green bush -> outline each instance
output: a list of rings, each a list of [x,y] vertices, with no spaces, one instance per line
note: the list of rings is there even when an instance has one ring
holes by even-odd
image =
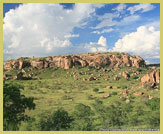
[[[130,78],[134,79],[138,79],[140,77],[136,76],[133,76]]]
[[[113,95],[117,95],[119,93],[115,92],[110,93]]]
[[[28,120],[30,118],[25,114],[25,110],[28,109],[30,110],[35,108],[35,104],[33,103],[34,99],[35,98],[29,97],[28,98],[21,94],[21,90],[23,90],[23,87],[15,83],[6,83],[4,82],[3,86],[4,90],[3,97],[3,124],[4,130],[12,130],[10,131],[18,130],[18,126],[21,122],[22,121]]]
[[[138,68],[137,67],[136,71],[141,72],[142,72],[142,69]]]
[[[153,98],[147,102],[146,103],[146,104],[150,109],[155,111],[158,110],[159,112],[160,108],[160,98]]]
[[[120,87],[123,89],[126,89],[128,87],[124,85]]]
[[[98,92],[100,90],[98,88],[94,88],[93,90],[94,92]]]
[[[92,108],[83,104],[77,104],[79,105],[75,106],[75,109],[72,115],[73,115],[74,120],[71,125],[71,130],[80,131],[89,131],[94,130],[93,121],[94,121],[93,118],[94,113],[93,112],[91,109]]]
[[[160,111],[158,110],[156,111],[148,112],[146,115],[146,121],[145,119],[146,125],[147,123],[149,127],[153,129],[160,129]]]
[[[58,111],[53,112],[53,114],[48,117],[46,121],[43,121],[43,120],[40,122],[41,130],[46,131],[62,131],[66,130],[70,128],[70,125],[73,120],[74,119],[70,116],[69,116],[68,112],[63,109],[59,108],[61,109],[56,110]]]

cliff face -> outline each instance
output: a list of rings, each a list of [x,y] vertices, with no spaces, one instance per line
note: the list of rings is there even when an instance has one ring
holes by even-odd
[[[5,62],[4,66],[4,70],[7,71],[15,69],[22,69],[26,67],[31,67],[39,69],[50,68],[57,68],[57,67],[65,69],[69,69],[73,67],[73,66],[77,66],[77,65],[82,67],[89,66],[103,67],[105,66],[116,67],[127,66],[136,67],[138,68],[145,65],[145,63],[143,59],[141,57],[137,56],[132,56],[127,54],[121,53],[116,54],[108,53],[93,53],[89,54],[89,53],[87,54],[72,55],[64,56],[53,56],[42,58],[38,58],[34,59],[30,58],[24,59],[25,58],[20,58],[16,60],[12,60]]]

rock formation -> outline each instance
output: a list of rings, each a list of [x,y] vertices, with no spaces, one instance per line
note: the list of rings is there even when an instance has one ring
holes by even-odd
[[[141,78],[141,84],[143,87],[146,83],[150,83],[152,88],[157,84],[155,83],[160,83],[160,71],[158,70],[156,71],[155,69],[154,71],[145,75]]]
[[[15,69],[22,69],[26,67],[30,67],[38,69],[42,69],[50,67],[51,68],[57,68],[57,67],[65,69],[69,69],[75,66],[79,66],[83,67],[88,66],[102,67],[107,66],[113,67],[130,66],[140,68],[138,67],[145,66],[145,62],[144,61],[141,57],[137,56],[133,56],[123,53],[114,54],[110,53],[89,53],[87,54],[72,55],[64,56],[53,56],[49,57],[32,59],[33,58],[20,58],[16,60],[12,60],[5,62],[4,66],[4,70],[7,71]]]
[[[122,75],[125,79],[127,79],[131,76],[126,72],[123,72]]]

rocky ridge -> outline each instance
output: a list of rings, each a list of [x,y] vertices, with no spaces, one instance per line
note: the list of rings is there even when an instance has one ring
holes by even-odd
[[[19,70],[24,68],[29,67],[35,68],[41,70],[39,69],[50,68],[57,68],[69,69],[75,66],[85,67],[88,66],[105,67],[103,66],[117,67],[126,66],[131,67],[135,67],[139,68],[140,67],[145,66],[145,61],[139,56],[132,56],[125,53],[89,53],[85,54],[74,55],[60,56],[53,56],[42,58],[21,58],[14,60],[10,60],[4,63],[4,70],[7,71],[9,71],[15,69],[19,69]]]

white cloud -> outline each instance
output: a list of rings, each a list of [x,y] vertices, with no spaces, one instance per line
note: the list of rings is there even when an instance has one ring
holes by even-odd
[[[79,34],[70,34],[63,36],[66,38],[70,38],[79,37]]]
[[[149,61],[152,60],[161,58],[160,57],[160,31],[155,29],[155,27],[151,26],[149,27],[145,26],[141,26],[139,27],[138,27],[136,32],[133,32],[126,35],[121,39],[120,39],[116,42],[114,47],[113,47],[112,51],[121,52],[125,52],[130,53],[136,55],[142,56],[144,58]]]
[[[121,12],[126,8],[126,4],[122,3],[120,3],[117,7],[112,10],[115,10],[119,12]]]
[[[128,8],[127,10],[129,10],[131,14],[133,14],[137,11],[146,12],[151,10],[155,8],[155,6],[154,6],[150,3],[141,3],[139,4]]]
[[[105,37],[101,36],[100,37],[98,41],[99,42],[90,42],[90,43],[85,45],[85,48],[89,50],[91,52],[104,52],[108,51],[107,48],[107,39]]]
[[[104,6],[104,4],[94,4],[84,3],[86,4],[76,3],[72,9],[63,9],[63,6],[59,4],[51,4],[45,3],[41,4],[37,3],[30,3],[26,4],[22,4],[17,8],[11,10],[5,14],[3,28],[4,59],[8,59],[6,58],[9,57],[15,58],[21,56],[41,56],[58,54],[63,51],[67,51],[68,52],[73,51],[71,42],[67,38],[80,36],[73,34],[73,29],[76,27],[80,27],[85,26],[87,18],[92,17],[92,15],[95,11],[95,9]]]
[[[108,28],[110,29],[105,29],[101,31],[96,30],[91,33],[97,34],[100,34],[112,32],[114,29],[112,28]]]
[[[131,16],[124,17],[119,23],[119,25],[126,25],[133,22],[137,21],[141,18],[140,17],[139,15],[129,15]]]
[[[123,17],[121,20],[116,20],[114,20],[118,18],[119,19],[120,17],[119,13],[107,13],[102,16],[100,16],[99,15],[98,20],[102,21],[94,27],[90,27],[93,29],[100,29],[105,27],[109,27],[122,25],[126,25],[139,20],[140,18],[140,16],[138,15],[132,15]],[[100,33],[99,31],[98,31],[94,32],[93,33],[101,34]]]
[[[112,19],[119,17],[119,14],[117,13],[107,13],[101,16],[98,16],[98,20],[102,21],[96,26],[91,28],[94,29],[99,29],[105,27],[113,26],[117,24],[118,22]]]
[[[98,41],[98,45],[99,44],[102,46],[106,47],[107,43],[107,41],[105,37],[101,36]]]

